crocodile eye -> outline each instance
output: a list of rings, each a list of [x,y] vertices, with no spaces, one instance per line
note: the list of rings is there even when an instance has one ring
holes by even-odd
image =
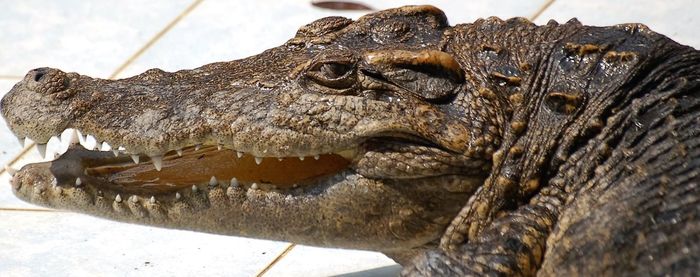
[[[346,89],[352,87],[355,83],[355,68],[354,64],[350,64],[335,62],[328,62],[324,63],[319,63],[312,67],[306,72],[306,76],[317,84],[334,89]]]

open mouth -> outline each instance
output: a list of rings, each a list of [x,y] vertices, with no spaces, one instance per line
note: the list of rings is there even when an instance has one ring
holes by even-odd
[[[207,146],[197,147],[193,146],[185,148],[181,151],[170,151],[158,160],[149,158],[136,164],[129,156],[122,155],[112,158],[105,158],[88,162],[85,166],[85,175],[99,178],[118,188],[121,191],[141,194],[147,192],[153,194],[169,193],[183,188],[198,184],[242,186],[250,186],[254,188],[281,189],[290,189],[335,175],[349,167],[351,161],[337,154],[327,154],[308,157],[258,157],[215,146]]]
[[[175,193],[204,186],[229,186],[234,188],[285,191],[307,187],[313,184],[325,183],[337,176],[345,175],[350,171],[354,152],[350,150],[333,153],[304,156],[284,157],[260,157],[227,148],[222,145],[194,145],[170,151],[158,156],[136,155],[128,152],[122,147],[109,151],[103,148],[101,152],[78,132],[69,129],[62,132],[69,137],[76,137],[81,139],[69,138],[71,146],[51,163],[50,169],[56,180],[55,185],[91,186],[100,192],[110,192],[116,194],[130,194],[144,196],[175,195]],[[44,151],[46,144],[39,144],[40,153]],[[78,146],[78,140],[85,148]]]

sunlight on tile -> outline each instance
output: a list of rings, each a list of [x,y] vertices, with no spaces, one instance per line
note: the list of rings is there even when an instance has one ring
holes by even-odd
[[[22,75],[30,69],[45,66],[58,67],[66,71],[76,71],[98,77],[106,77],[191,2],[191,0],[161,1],[143,1],[131,0],[115,2],[109,1],[81,1],[77,0],[55,1],[29,0],[25,1],[13,1],[11,5],[4,4],[0,12],[0,44],[2,48],[0,52],[0,75]]]
[[[0,222],[12,222],[12,226],[0,227],[0,276],[252,276],[286,246],[285,243],[206,234],[184,231],[155,228],[114,222],[72,213],[22,212],[12,212],[0,211]]]

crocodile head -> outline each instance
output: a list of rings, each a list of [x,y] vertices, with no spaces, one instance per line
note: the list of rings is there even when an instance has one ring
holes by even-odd
[[[487,176],[490,168],[490,159],[499,136],[497,111],[489,100],[478,96],[456,57],[447,50],[450,28],[443,13],[432,6],[411,6],[371,14],[354,21],[339,17],[323,18],[300,28],[295,37],[285,44],[244,59],[210,64],[194,69],[169,73],[154,68],[134,77],[117,80],[99,79],[51,68],[34,69],[1,100],[2,114],[17,137],[29,137],[40,145],[69,128],[91,135],[115,149],[114,153],[75,146],[51,162],[29,164],[15,174],[12,183],[17,196],[29,202],[55,208],[71,210],[125,222],[318,245],[394,252],[434,245],[450,221]]]

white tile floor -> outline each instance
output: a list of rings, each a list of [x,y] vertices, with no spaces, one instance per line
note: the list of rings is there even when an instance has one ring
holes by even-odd
[[[240,58],[279,44],[292,37],[298,27],[322,16],[339,15],[356,18],[362,13],[321,10],[312,7],[308,0],[276,1],[157,0],[153,1],[77,1],[24,0],[5,3],[0,11],[0,95],[4,94],[29,69],[42,66],[50,66],[100,77],[126,77],[154,67],[170,70],[190,68],[214,61]],[[264,276],[392,276],[398,274],[399,267],[389,259],[378,253],[296,246],[274,264],[270,264],[290,245],[286,243],[229,237],[116,223],[77,214],[48,210],[30,205],[15,199],[10,192],[8,175],[3,173],[0,177],[0,276],[255,276],[268,267]],[[584,24],[605,25],[626,22],[642,22],[680,42],[699,48],[700,44],[698,21],[695,17],[700,10],[700,2],[692,0],[660,1],[647,0],[588,1],[544,0],[401,1],[364,1],[380,9],[406,4],[431,3],[443,9],[453,24],[493,15],[505,18],[519,16],[531,18],[546,7],[535,21],[542,24],[552,17],[561,22],[577,16]],[[22,149],[0,121],[0,164],[12,163],[15,168],[40,158],[33,150],[18,156]],[[164,29],[163,36],[156,40],[151,40]]]

